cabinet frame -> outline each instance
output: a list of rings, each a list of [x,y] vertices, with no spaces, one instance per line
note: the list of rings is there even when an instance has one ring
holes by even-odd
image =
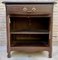
[[[44,4],[44,5],[48,4],[46,5],[51,5],[51,9],[50,12],[52,13],[49,13],[50,17],[50,21],[49,34],[49,46],[47,47],[29,47],[31,46],[27,47],[11,47],[10,44],[10,35],[11,37],[10,33],[11,35],[10,30],[10,15],[14,13],[10,13],[7,9],[9,8],[6,6],[11,5],[17,5],[15,4],[22,5],[20,4],[25,5],[23,4],[29,5],[29,3],[20,3],[16,2],[18,3],[12,2],[14,3],[8,2],[2,2],[5,3],[6,11],[6,23],[7,35],[7,49],[8,57],[11,57],[11,53],[10,52],[15,50],[16,51],[24,50],[25,51],[32,52],[33,50],[30,49],[34,49],[35,52],[36,50],[41,51],[48,51],[49,53],[49,58],[53,57],[52,56],[52,34],[53,22],[53,6],[55,2],[51,2],[47,3],[49,2],[43,3],[44,2],[41,3],[31,3],[31,7],[32,5],[32,4],[36,5],[34,4],[40,5]],[[29,12],[28,15],[29,13],[28,17],[31,16]],[[39,17],[42,17],[40,15],[39,13]],[[16,16],[16,15],[17,14],[13,15]],[[20,16],[22,17],[21,14]],[[43,14],[45,14],[44,12]],[[16,34],[15,32],[14,34]],[[35,11],[35,13],[36,13],[36,12]],[[42,14],[42,13],[41,12],[41,14]],[[47,14],[48,14],[48,13],[47,12]],[[24,16],[25,16],[25,15],[24,14]],[[21,32],[21,34],[22,34],[22,33]],[[27,49],[27,50],[26,51],[26,49]]]

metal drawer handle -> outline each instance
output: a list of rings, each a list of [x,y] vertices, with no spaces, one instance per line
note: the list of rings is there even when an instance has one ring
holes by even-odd
[[[36,12],[36,8],[33,7],[32,10],[34,12]]]
[[[23,10],[25,13],[27,10],[27,8],[24,7]]]
[[[36,8],[33,7],[31,10],[32,11],[26,11],[28,10],[25,6],[23,9],[24,12],[31,13],[32,12],[36,12]]]
[[[31,13],[33,11],[26,11],[29,10],[25,7],[24,6],[23,11],[27,13]]]

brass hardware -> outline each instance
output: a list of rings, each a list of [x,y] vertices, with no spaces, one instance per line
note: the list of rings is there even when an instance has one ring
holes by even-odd
[[[25,7],[24,6],[23,11],[29,13],[37,11],[35,10],[37,9],[33,7],[31,10],[32,11],[26,11],[29,10]]]
[[[24,7],[23,10],[25,13],[27,10],[27,8]]]
[[[33,7],[32,10],[34,13],[36,10],[36,8]]]

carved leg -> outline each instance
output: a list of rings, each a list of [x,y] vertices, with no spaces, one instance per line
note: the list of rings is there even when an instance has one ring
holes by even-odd
[[[49,54],[49,58],[52,58],[52,51],[50,49]]]
[[[8,52],[7,57],[10,58],[11,56],[11,51],[7,49],[7,54]]]
[[[11,57],[11,53],[9,51],[7,57],[10,58]]]

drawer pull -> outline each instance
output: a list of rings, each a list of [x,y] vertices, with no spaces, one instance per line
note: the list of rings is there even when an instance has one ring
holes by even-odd
[[[36,8],[33,7],[32,10],[34,12],[36,12]]]
[[[25,13],[27,10],[27,8],[24,7],[23,10]]]

